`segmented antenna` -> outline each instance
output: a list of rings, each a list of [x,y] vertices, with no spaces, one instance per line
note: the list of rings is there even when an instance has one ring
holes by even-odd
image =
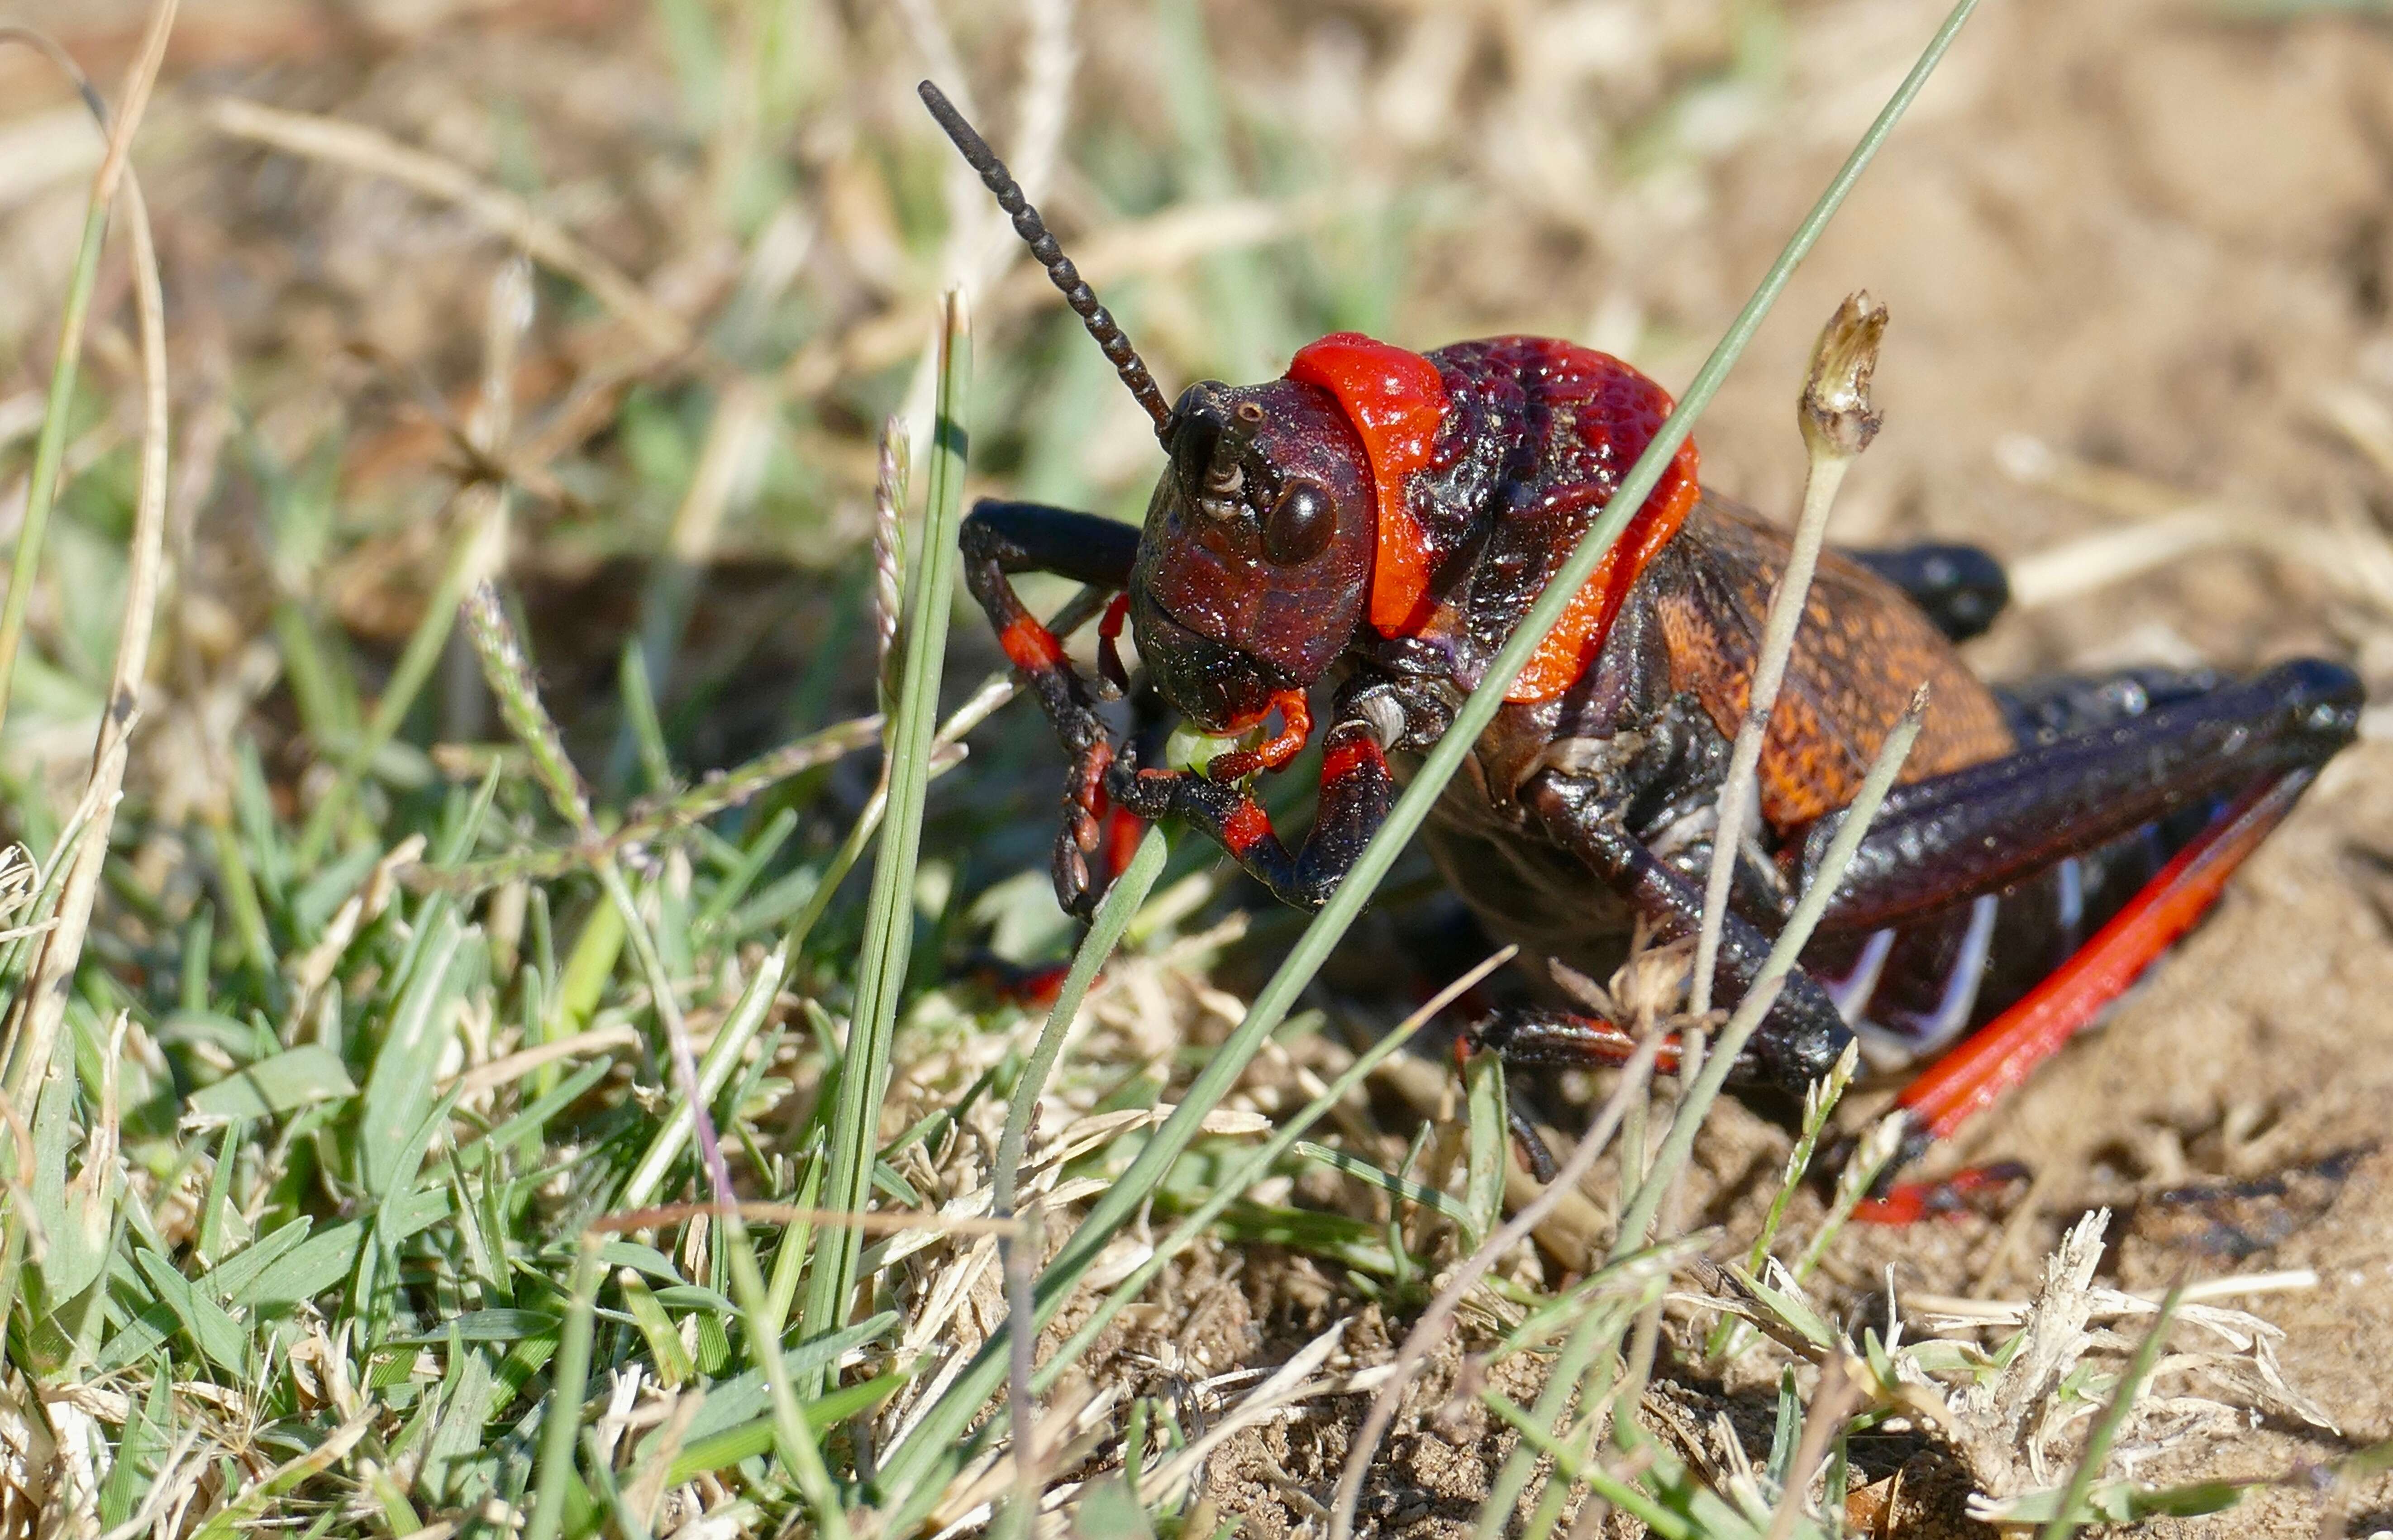
[[[927,108],[1012,220],[1013,227],[1116,370],[1118,374],[1153,421],[1159,439],[1165,438],[1171,410],[1133,345],[1077,270],[997,154],[933,83],[922,81],[918,91]]]

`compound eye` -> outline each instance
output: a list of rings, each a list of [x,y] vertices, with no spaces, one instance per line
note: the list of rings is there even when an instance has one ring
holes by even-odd
[[[1291,479],[1285,485],[1265,521],[1262,532],[1263,554],[1275,565],[1291,566],[1310,560],[1326,547],[1335,530],[1335,510],[1328,493],[1317,484],[1308,480]]]

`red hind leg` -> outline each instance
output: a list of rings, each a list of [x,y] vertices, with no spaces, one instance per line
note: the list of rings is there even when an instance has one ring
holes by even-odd
[[[2255,787],[2178,854],[2075,954],[2021,999],[1942,1057],[1910,1084],[1897,1103],[1913,1126],[1904,1158],[1944,1138],[2017,1085],[2087,1024],[2215,903],[2230,875],[2284,816],[2316,772],[2304,767],[2288,770]],[[1942,1181],[1900,1184],[1863,1205],[1855,1217],[1866,1222],[1903,1223],[1959,1206],[1967,1191],[1990,1184],[1986,1172],[1963,1172]]]

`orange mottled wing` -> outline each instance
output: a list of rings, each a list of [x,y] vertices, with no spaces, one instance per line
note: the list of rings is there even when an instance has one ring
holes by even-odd
[[[1823,554],[1760,762],[1761,815],[1772,829],[1789,831],[1850,802],[1871,760],[1922,681],[1931,686],[1930,712],[1902,776],[1906,782],[1955,770],[2010,752],[2016,743],[1998,704],[1932,623],[1890,583],[1832,551]],[[1694,693],[1722,734],[1733,737],[1746,707],[1770,591],[1786,559],[1786,536],[1749,511],[1707,492],[1679,535],[1671,581],[1659,585],[1655,598],[1670,655],[1674,687]]]

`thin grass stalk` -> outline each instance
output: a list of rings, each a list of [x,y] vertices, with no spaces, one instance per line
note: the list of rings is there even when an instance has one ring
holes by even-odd
[[[849,830],[826,865],[820,878],[806,903],[784,933],[785,944],[798,954],[866,847],[878,832],[886,811],[889,790],[884,759],[884,771]]]
[[[935,734],[937,697],[959,555],[957,542],[968,440],[964,423],[972,358],[968,309],[961,290],[948,292],[941,331],[939,385],[922,540],[909,575],[904,687],[886,757],[890,792],[883,825],[849,1033],[830,1127],[831,1140],[822,1201],[828,1209],[861,1210],[870,1201],[880,1105],[889,1069],[891,1040],[912,945],[912,893],[920,852],[921,824]],[[810,1335],[834,1328],[845,1319],[862,1239],[853,1228],[825,1233],[817,1246],[800,1315]]]
[[[567,1501],[573,1482],[576,1447],[591,1359],[596,1296],[605,1268],[600,1257],[601,1233],[586,1233],[578,1246],[569,1286],[568,1310],[561,1327],[539,1449],[532,1509],[522,1540],[556,1540],[561,1532]]]
[[[150,98],[178,7],[178,0],[156,0],[136,58],[128,67],[120,111],[111,124],[104,106],[64,54],[31,30],[10,29],[4,34],[27,41],[64,65],[107,135],[107,149],[92,180],[83,232],[62,307],[57,351],[6,597],[0,601],[0,723],[4,723],[13,692],[13,677],[45,542],[47,519],[55,505],[66,446],[67,424],[109,217],[120,183],[129,176],[128,153]],[[153,275],[156,266],[153,249],[147,263]],[[144,476],[150,470],[145,449]]]
[[[717,1204],[727,1207],[735,1202],[727,1167],[705,1099],[691,1045],[673,985],[649,928],[617,864],[608,859],[596,868],[600,884],[622,920],[628,939],[646,979],[663,1034],[681,1100],[688,1108],[710,1190]]]
[[[2183,1285],[2173,1286],[2160,1304],[2153,1323],[2121,1377],[2112,1402],[2088,1433],[2086,1446],[2062,1493],[2059,1508],[2040,1529],[2038,1540],[2065,1540],[2084,1525],[2076,1517],[2107,1463],[2115,1439],[2143,1386],[2157,1364],[2172,1322],[2183,1295]]]
[[[658,1131],[616,1198],[617,1207],[637,1208],[651,1202],[692,1132],[699,1106],[711,1103],[737,1065],[738,1060],[769,1012],[788,967],[789,948],[780,946],[766,957],[712,1044],[698,1072],[698,1103],[674,1107]]]
[[[82,951],[106,861],[143,679],[146,675],[163,563],[166,502],[169,483],[170,398],[162,281],[152,231],[137,179],[123,163],[123,146],[111,137],[128,218],[143,385],[143,434],[135,523],[129,542],[126,584],[111,674],[81,805],[91,809],[88,826],[76,842],[49,930],[38,941],[27,984],[20,995],[7,1089],[13,1107],[27,1117],[49,1060]],[[127,87],[128,101],[144,100],[160,60],[175,9],[174,0],[161,0]],[[0,662],[0,711],[5,711],[7,662]],[[13,1298],[14,1274],[10,1268],[8,1298]],[[119,133],[129,135],[130,113]],[[33,540],[30,518],[23,541]]]
[[[641,365],[691,348],[694,340],[686,322],[620,269],[516,195],[490,187],[451,162],[403,144],[376,130],[336,119],[281,110],[233,98],[220,98],[211,104],[208,121],[217,131],[305,157],[389,178],[425,197],[455,205],[540,264],[576,282],[640,337],[644,351]]]
[[[1772,1005],[1826,907],[1918,735],[1927,704],[1927,688],[1922,685],[1903,716],[1890,732],[1843,816],[1816,872],[1777,937],[1762,967],[1711,1050],[1706,1065],[1680,1101],[1653,1168],[1625,1210],[1611,1252],[1615,1258],[1641,1247],[1668,1188],[1691,1157],[1695,1136],[1747,1043]]]
[[[1168,842],[1161,828],[1150,826],[1127,868],[1106,889],[1015,1087],[996,1155],[992,1213],[1000,1218],[1011,1216],[1029,1126],[1072,1024],[1101,965],[1111,954],[1162,871],[1168,855]]]
[[[1977,0],[1957,0],[1934,37],[1789,241],[1606,507],[1531,607],[1352,868],[1235,1029],[1194,1081],[1176,1113],[1154,1133],[1120,1179],[1102,1196],[1041,1276],[1040,1318],[1048,1320],[1118,1230],[1131,1220],[1195,1137],[1205,1115],[1221,1100],[1350,927],[1501,705],[1503,694],[1642,503],[1800,263],[1977,7]],[[883,1471],[892,1490],[905,1493],[899,1517],[910,1523],[935,1497],[928,1476],[934,1464],[952,1459],[957,1440],[1003,1379],[1002,1351],[991,1344],[961,1374],[949,1394],[891,1455]]]
[[[669,798],[649,797],[633,804],[627,821],[592,844],[581,843],[566,848],[532,848],[457,868],[453,871],[422,874],[423,884],[454,893],[470,893],[513,881],[554,879],[582,869],[600,855],[615,855],[673,838],[718,813],[741,804],[774,785],[822,764],[832,763],[879,739],[883,718],[874,715],[846,720],[789,742],[741,765],[709,777],[697,787]]]
[[[499,594],[490,581],[477,584],[461,606],[468,635],[483,661],[484,671],[509,729],[525,748],[543,793],[578,836],[589,837],[595,827],[587,795],[554,721],[540,701],[529,664]]]
[[[1651,1098],[1649,1088],[1649,1095],[1631,1106],[1624,1119],[1620,1159],[1617,1170],[1618,1181],[1622,1190],[1632,1190],[1642,1179],[1645,1156],[1648,1149]],[[1660,1028],[1648,1021],[1643,1029],[1650,1033],[1658,1033]]]
[[[1664,1042],[1664,1033],[1649,1032],[1633,1053],[1593,1123],[1547,1186],[1466,1259],[1417,1320],[1393,1360],[1395,1371],[1377,1394],[1353,1438],[1330,1507],[1330,1540],[1349,1540],[1362,1485],[1382,1437],[1392,1423],[1416,1371],[1447,1332],[1462,1300],[1494,1264],[1532,1233],[1565,1195],[1576,1191],[1625,1119],[1629,1108],[1642,1096]]]
[[[1009,1357],[1009,1416],[1014,1448],[1014,1491],[1012,1502],[999,1514],[994,1532],[999,1540],[1025,1540],[1030,1535],[1043,1484],[1043,1442],[1040,1435],[1036,1392],[1032,1384],[1035,1334],[1028,1329],[1033,1272],[1036,1267],[1044,1216],[1036,1196],[1013,1233],[1000,1240],[1011,1351]]]
[[[1715,972],[1734,868],[1758,814],[1759,760],[1791,659],[1837,495],[1848,470],[1876,430],[1877,419],[1868,407],[1868,385],[1887,313],[1862,294],[1847,297],[1819,339],[1798,413],[1807,449],[1808,471],[1803,500],[1785,568],[1772,591],[1746,709],[1733,742],[1731,762],[1718,799],[1715,830],[1690,991],[1690,1013],[1701,1017],[1710,1011]],[[1839,388],[1857,402],[1841,436],[1819,421],[1835,413],[1823,396]]]

